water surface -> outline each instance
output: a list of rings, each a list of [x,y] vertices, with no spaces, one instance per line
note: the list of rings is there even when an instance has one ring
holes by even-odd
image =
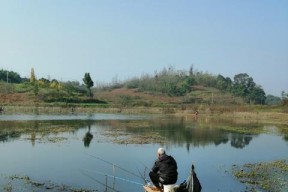
[[[196,120],[183,117],[179,118],[168,116],[153,116],[106,114],[72,115],[0,115],[0,148],[1,156],[0,161],[1,171],[0,184],[4,185],[7,180],[4,176],[15,175],[27,175],[35,180],[42,181],[50,181],[57,184],[63,184],[79,188],[93,189],[101,191],[106,191],[105,184],[119,191],[142,191],[143,177],[148,175],[148,168],[152,167],[156,156],[157,147],[165,147],[168,154],[173,155],[178,164],[179,179],[177,183],[184,181],[189,174],[192,161],[195,165],[197,174],[203,187],[203,191],[244,191],[245,186],[234,179],[231,173],[232,165],[284,159],[288,158],[288,145],[287,138],[277,126],[256,124],[242,125],[224,122],[211,122],[200,118]],[[233,127],[238,127],[264,130],[253,134],[243,133],[233,131]],[[108,188],[107,191],[115,191]],[[232,127],[227,130],[227,126]],[[114,180],[111,176],[116,176]]]

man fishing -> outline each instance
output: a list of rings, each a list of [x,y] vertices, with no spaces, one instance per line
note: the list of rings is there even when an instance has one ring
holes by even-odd
[[[177,168],[177,164],[175,160],[172,156],[166,155],[165,149],[163,148],[159,148],[157,152],[157,158],[151,172],[149,174],[151,180],[157,189],[163,191],[163,185],[168,185],[175,184],[177,181],[178,175]]]

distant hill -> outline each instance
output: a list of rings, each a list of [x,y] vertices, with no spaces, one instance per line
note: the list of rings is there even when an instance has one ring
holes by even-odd
[[[159,72],[156,72],[152,75],[147,74],[139,77],[132,78],[123,82],[114,82],[109,85],[95,87],[90,90],[87,86],[76,81],[72,81],[62,82],[52,78],[52,80],[43,78],[36,79],[36,75],[33,68],[31,70],[31,75],[30,79],[20,77],[17,72],[0,70],[0,102],[3,103],[27,104],[32,103],[69,103],[73,104],[82,103],[114,105],[131,106],[150,106],[173,105],[189,105],[193,104],[202,105],[224,105],[229,104],[233,105],[256,104],[265,104],[266,100],[266,95],[263,89],[253,81],[252,77],[245,73],[236,74],[233,80],[228,77],[195,71],[192,65],[189,70],[177,70],[172,67],[166,68]],[[278,98],[269,97],[269,99],[274,101]],[[92,87],[93,82],[91,78]]]

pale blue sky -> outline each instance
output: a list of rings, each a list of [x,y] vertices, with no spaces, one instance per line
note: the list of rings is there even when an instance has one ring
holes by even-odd
[[[282,0],[172,0],[75,0],[0,0],[0,68],[16,71],[22,76],[29,77],[32,66],[38,78],[51,76],[49,77],[64,81],[77,80],[81,82],[85,72],[89,72],[95,82],[110,82],[117,76],[119,80],[123,80],[144,74],[154,74],[154,71],[160,71],[165,67],[171,66],[180,70],[188,70],[192,63],[198,71],[208,72],[215,75],[220,74],[231,78],[240,73],[246,73],[252,77],[257,84],[261,85],[267,94],[280,95],[282,90],[288,91],[288,0]]]

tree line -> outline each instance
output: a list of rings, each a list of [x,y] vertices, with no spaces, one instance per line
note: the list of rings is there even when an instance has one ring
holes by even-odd
[[[0,88],[0,92],[6,93],[21,92],[33,92],[36,97],[44,101],[49,102],[79,102],[83,103],[88,102],[101,102],[97,100],[92,98],[93,94],[90,87],[93,87],[94,83],[89,73],[85,73],[83,79],[83,84],[81,84],[77,81],[69,81],[63,82],[56,79],[51,79],[42,77],[38,79],[33,68],[32,67],[29,78],[21,78],[19,74],[15,72],[11,71],[4,70],[0,70],[0,82],[1,86]],[[84,98],[88,96],[90,98]]]
[[[193,69],[192,65],[188,71],[180,70],[176,70],[172,67],[166,68],[159,72],[157,72],[153,75],[144,75],[139,78],[133,78],[124,83],[127,88],[136,88],[142,91],[146,91],[157,92],[167,94],[171,96],[183,96],[192,91],[193,91],[193,86],[197,85],[201,85],[207,87],[211,87],[216,88],[224,92],[228,92],[236,96],[243,98],[247,103],[260,104],[265,104],[266,98],[266,94],[261,86],[255,83],[252,77],[245,73],[242,73],[235,75],[233,81],[231,78],[220,75],[217,76],[207,73],[200,72]]]
[[[261,86],[256,84],[253,79],[246,73],[240,73],[235,75],[233,79],[220,75],[214,75],[195,70],[194,71],[193,64],[187,71],[183,70],[177,70],[172,67],[165,68],[159,72],[155,72],[153,76],[148,74],[133,78],[126,81],[117,87],[123,86],[129,88],[136,88],[140,91],[153,92],[165,94],[172,96],[184,96],[193,91],[193,86],[201,85],[202,86],[215,88],[223,92],[227,92],[244,99],[247,103],[256,104],[278,104],[285,100],[288,100],[288,93],[282,92],[282,98],[266,94]],[[46,92],[45,94],[42,93],[46,97],[57,94],[59,97],[65,95],[79,95],[87,94],[87,96],[93,97],[93,93],[90,89],[95,85],[89,73],[85,73],[83,79],[83,84],[81,84],[77,81],[73,81],[61,82],[55,79],[52,80],[44,78],[37,79],[33,67],[30,74],[30,78],[21,78],[19,74],[12,71],[0,70],[0,81],[11,83],[22,83],[27,85],[22,87],[23,90],[32,89],[36,95],[41,94],[41,88],[42,92]],[[47,92],[48,88],[50,91]]]
[[[13,71],[10,71],[1,69],[0,72],[0,81],[6,82],[9,83],[21,83],[27,81],[27,78],[21,78],[19,74]]]

